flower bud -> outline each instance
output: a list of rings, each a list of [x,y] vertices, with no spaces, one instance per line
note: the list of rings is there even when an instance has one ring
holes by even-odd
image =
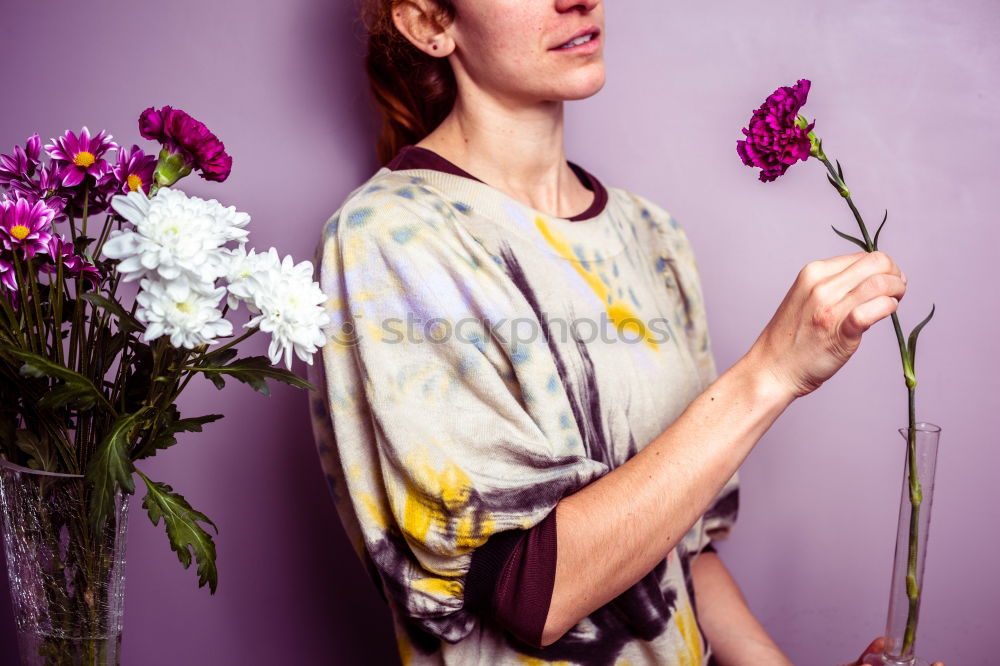
[[[163,187],[171,186],[181,178],[190,174],[192,170],[192,166],[181,152],[171,152],[166,146],[159,152],[158,161],[153,175],[158,186]]]

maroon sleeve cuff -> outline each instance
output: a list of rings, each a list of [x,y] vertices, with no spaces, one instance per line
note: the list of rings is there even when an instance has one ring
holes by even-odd
[[[494,535],[474,551],[465,586],[465,600],[466,606],[494,619],[518,639],[534,647],[542,648],[541,641],[551,601],[555,577],[557,550],[556,525],[556,512],[554,508],[545,518],[529,530],[509,530]]]

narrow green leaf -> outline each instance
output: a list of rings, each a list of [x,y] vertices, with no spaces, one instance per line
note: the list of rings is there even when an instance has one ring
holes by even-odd
[[[845,181],[844,176],[839,160],[835,160],[838,174],[842,182],[844,182]]]
[[[208,353],[198,364],[199,366],[204,365],[223,366],[227,364],[237,356],[238,352],[235,348],[231,348],[230,348]]]
[[[863,249],[867,251],[867,247],[863,241],[859,239],[849,235],[841,232],[831,225],[831,228],[841,237],[854,243]]]
[[[22,361],[20,372],[21,376],[42,377],[51,377],[64,380],[64,387],[53,387],[51,391],[60,390],[58,394],[47,401],[45,397],[39,402],[45,406],[60,406],[72,401],[84,408],[91,407],[99,399],[104,397],[88,378],[45,357],[35,353],[17,349],[8,345],[0,345],[0,352],[8,354]]]
[[[830,183],[838,192],[839,194],[840,190],[840,187],[834,179],[828,174],[827,173],[827,178]]]
[[[179,414],[176,410],[176,406],[173,406],[173,411],[167,415],[159,433],[154,439],[146,442],[143,447],[132,456],[133,461],[155,455],[158,451],[168,448],[177,442],[175,435],[180,432],[201,432],[204,424],[216,421],[225,416],[221,414],[212,414],[198,417],[178,418]]]
[[[113,509],[115,488],[119,486],[128,494],[133,494],[135,489],[132,474],[135,468],[128,454],[133,429],[139,422],[149,408],[145,407],[136,412],[120,416],[113,424],[105,438],[100,442],[85,471],[85,480],[93,484],[90,522],[95,531],[99,532],[106,518]]]
[[[909,336],[907,349],[910,362],[910,367],[915,370],[915,358],[917,338],[921,330],[934,314],[935,308],[934,304],[932,304],[932,308],[928,316],[913,329]]]
[[[106,310],[117,317],[120,329],[129,329],[137,331],[144,331],[145,327],[129,313],[118,303],[110,300],[96,293],[83,293],[80,297],[96,306]]]
[[[887,218],[887,209],[886,211],[883,220],[879,226],[875,234],[873,241],[873,246],[876,251],[878,248],[878,240],[880,232]]]
[[[164,483],[152,481],[139,472],[147,488],[147,493],[143,501],[143,506],[146,510],[153,525],[157,526],[162,516],[171,547],[178,555],[178,559],[186,570],[190,566],[192,553],[198,562],[199,588],[208,583],[212,594],[216,591],[218,576],[216,562],[216,548],[211,535],[199,525],[199,521],[211,525],[218,535],[218,528],[207,516],[191,507],[184,497],[172,491],[172,487]]]
[[[197,369],[214,382],[217,387],[222,388],[213,377],[221,379],[220,375],[227,375],[247,384],[264,395],[270,395],[270,390],[264,379],[269,379],[282,382],[298,388],[306,388],[310,390],[316,390],[310,383],[292,372],[272,366],[268,357],[264,356],[256,356],[236,360],[229,364],[223,366],[211,364],[201,366]]]

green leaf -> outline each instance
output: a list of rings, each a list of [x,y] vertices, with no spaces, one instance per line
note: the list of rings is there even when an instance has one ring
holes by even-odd
[[[116,486],[121,488],[128,494],[133,494],[135,490],[132,473],[136,471],[128,453],[133,428],[138,425],[149,407],[145,407],[136,412],[120,416],[113,424],[105,438],[100,442],[85,470],[85,480],[93,484],[90,518],[92,528],[98,533],[113,508]]]
[[[51,398],[46,394],[38,405],[49,408],[61,406],[72,402],[78,409],[87,409],[93,406],[95,402],[104,397],[87,377],[54,362],[44,356],[5,345],[0,345],[0,351],[23,361],[20,371],[21,376],[37,377],[53,377],[65,381],[64,385],[50,389],[49,393],[56,393]]]
[[[106,310],[110,313],[117,317],[120,329],[144,331],[146,327],[137,320],[118,303],[110,300],[96,293],[84,293],[79,296],[95,306]]]
[[[221,413],[181,419],[175,405],[172,405],[171,413],[166,414],[160,431],[154,439],[146,442],[133,456],[133,461],[155,455],[159,451],[174,445],[177,441],[175,435],[180,432],[201,432],[204,424],[216,421],[224,417]]]
[[[147,493],[143,501],[143,506],[147,511],[153,525],[158,526],[161,516],[164,520],[165,528],[172,548],[185,569],[190,566],[192,553],[198,562],[199,588],[208,583],[212,594],[216,591],[217,583],[216,548],[211,535],[198,524],[199,521],[210,524],[218,535],[218,528],[207,516],[191,507],[184,497],[172,491],[171,486],[150,480],[143,474],[139,472],[147,488]]]
[[[74,239],[74,250],[76,254],[81,255],[86,254],[86,248],[97,239],[80,235]]]
[[[268,356],[256,356],[237,360],[227,365],[206,364],[198,367],[198,371],[203,372],[220,390],[224,385],[221,375],[227,375],[247,384],[264,395],[270,395],[270,390],[264,379],[269,379],[282,382],[300,388],[306,388],[310,390],[317,390],[310,383],[292,372],[272,366]]]
[[[57,462],[54,453],[48,443],[43,441],[32,431],[23,429],[18,429],[15,435],[15,442],[18,448],[32,457],[27,464],[29,468],[52,472],[57,471]]]
[[[873,241],[873,246],[876,251],[878,248],[878,240],[880,232],[887,218],[887,209],[886,211],[883,220],[879,226],[875,234]]]
[[[218,366],[227,364],[237,356],[238,352],[235,348],[228,348],[207,354],[198,365],[211,365]]]
[[[90,390],[75,383],[65,383],[50,388],[37,403],[41,409],[52,410],[64,407],[79,410],[92,409],[95,403],[95,398]]]
[[[838,175],[841,181],[843,182],[845,181],[844,176],[839,160],[835,160],[836,166],[837,164],[837,169]]]
[[[908,340],[907,351],[909,356],[910,366],[915,372],[915,358],[917,338],[921,330],[932,317],[936,307],[932,304],[932,308],[928,316],[915,327],[910,334]]]
[[[860,247],[867,252],[867,247],[864,242],[859,239],[849,235],[841,232],[831,225],[831,228],[841,237],[854,243]]]

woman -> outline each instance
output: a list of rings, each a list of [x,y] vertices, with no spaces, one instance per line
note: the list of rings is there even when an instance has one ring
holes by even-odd
[[[351,541],[391,609],[404,664],[500,664],[557,662],[590,664],[788,664],[788,660],[758,623],[710,542],[725,536],[736,518],[739,464],[791,401],[816,389],[849,359],[867,328],[896,310],[906,279],[885,253],[858,253],[812,262],[803,269],[771,321],[744,357],[720,377],[713,362],[695,259],[682,227],[658,205],[624,189],[609,186],[564,156],[563,102],[592,96],[604,85],[604,12],[601,0],[366,0],[367,70],[384,122],[377,149],[383,167],[350,195],[325,226],[317,257],[322,287],[329,295],[334,334],[325,348],[314,422],[323,466]]]

